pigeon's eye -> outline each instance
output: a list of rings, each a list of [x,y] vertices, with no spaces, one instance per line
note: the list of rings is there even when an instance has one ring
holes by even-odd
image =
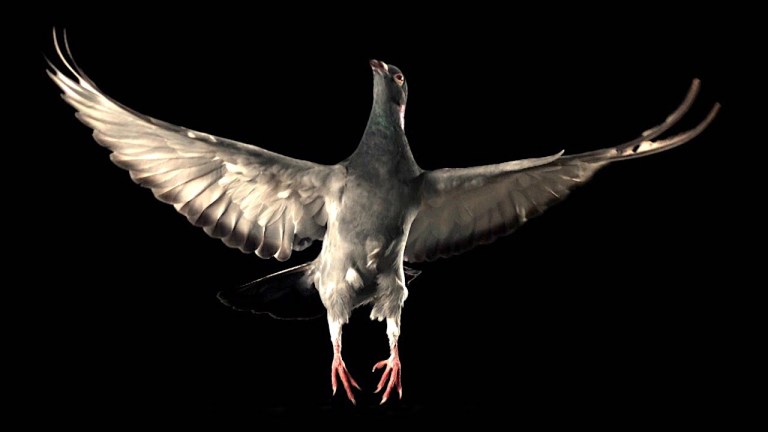
[[[393,77],[395,81],[398,85],[402,86],[404,82],[404,76],[401,74],[399,73],[393,76]]]

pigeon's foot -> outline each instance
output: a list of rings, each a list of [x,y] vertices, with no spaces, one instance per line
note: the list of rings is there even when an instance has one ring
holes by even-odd
[[[373,370],[374,371],[383,367],[386,367],[375,392],[376,394],[383,389],[386,383],[386,388],[382,397],[381,404],[385,403],[389,398],[392,391],[396,386],[400,398],[402,399],[401,366],[397,345],[392,348],[390,358],[379,362],[374,365]]]
[[[336,395],[337,385],[337,373],[340,378],[349,400],[356,406],[356,402],[351,387],[353,386],[359,390],[361,390],[360,386],[357,383],[352,377],[348,371],[340,354],[334,356],[332,364],[331,378],[333,394]]]

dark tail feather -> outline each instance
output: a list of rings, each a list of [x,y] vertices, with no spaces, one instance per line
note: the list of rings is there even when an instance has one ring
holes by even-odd
[[[237,310],[250,311],[254,313],[266,313],[276,318],[287,319],[310,319],[325,315],[326,311],[310,276],[313,263],[307,263],[265,277],[236,288],[224,289],[218,293],[218,297],[221,302]]]

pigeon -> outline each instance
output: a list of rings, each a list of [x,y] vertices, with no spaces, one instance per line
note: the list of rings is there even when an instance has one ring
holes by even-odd
[[[76,118],[92,129],[95,141],[108,149],[113,163],[129,172],[133,182],[150,189],[157,199],[170,205],[209,235],[242,252],[284,261],[316,241],[323,241],[316,259],[244,285],[222,290],[217,297],[232,308],[289,319],[326,317],[332,346],[331,385],[334,396],[340,384],[352,404],[360,387],[347,368],[342,356],[342,330],[356,307],[371,306],[370,319],[385,321],[391,356],[373,365],[373,370],[384,369],[375,392],[382,392],[382,405],[396,393],[402,399],[402,373],[398,344],[401,329],[401,316],[410,281],[420,273],[404,265],[452,256],[511,233],[522,224],[564,198],[608,163],[650,155],[674,148],[698,136],[715,118],[720,104],[715,104],[704,120],[690,130],[660,139],[690,108],[700,88],[699,80],[694,80],[681,105],[660,124],[643,132],[637,139],[609,148],[569,155],[563,153],[478,167],[424,170],[416,163],[405,134],[405,112],[409,89],[404,73],[396,66],[377,60],[369,60],[373,76],[373,104],[365,131],[356,149],[348,158],[334,165],[324,165],[289,157],[255,146],[170,124],[132,110],[103,93],[74,62],[65,35],[61,45],[54,30],[54,47],[65,68],[59,69],[49,60],[48,75],[63,92],[63,99],[77,111]]]

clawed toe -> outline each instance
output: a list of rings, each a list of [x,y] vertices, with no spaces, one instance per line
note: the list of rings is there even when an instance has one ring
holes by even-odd
[[[393,389],[396,387],[400,398],[402,398],[401,366],[399,359],[395,354],[390,359],[381,361],[374,365],[373,370],[374,372],[378,369],[385,368],[381,378],[374,393],[379,393],[383,388],[385,390],[380,404],[384,404],[389,398]]]
[[[336,394],[338,382],[337,381],[337,375],[341,380],[348,399],[356,406],[356,401],[351,387],[361,390],[361,388],[348,371],[342,359],[339,357],[334,359],[332,366],[331,379],[332,377],[332,387],[333,395]]]

